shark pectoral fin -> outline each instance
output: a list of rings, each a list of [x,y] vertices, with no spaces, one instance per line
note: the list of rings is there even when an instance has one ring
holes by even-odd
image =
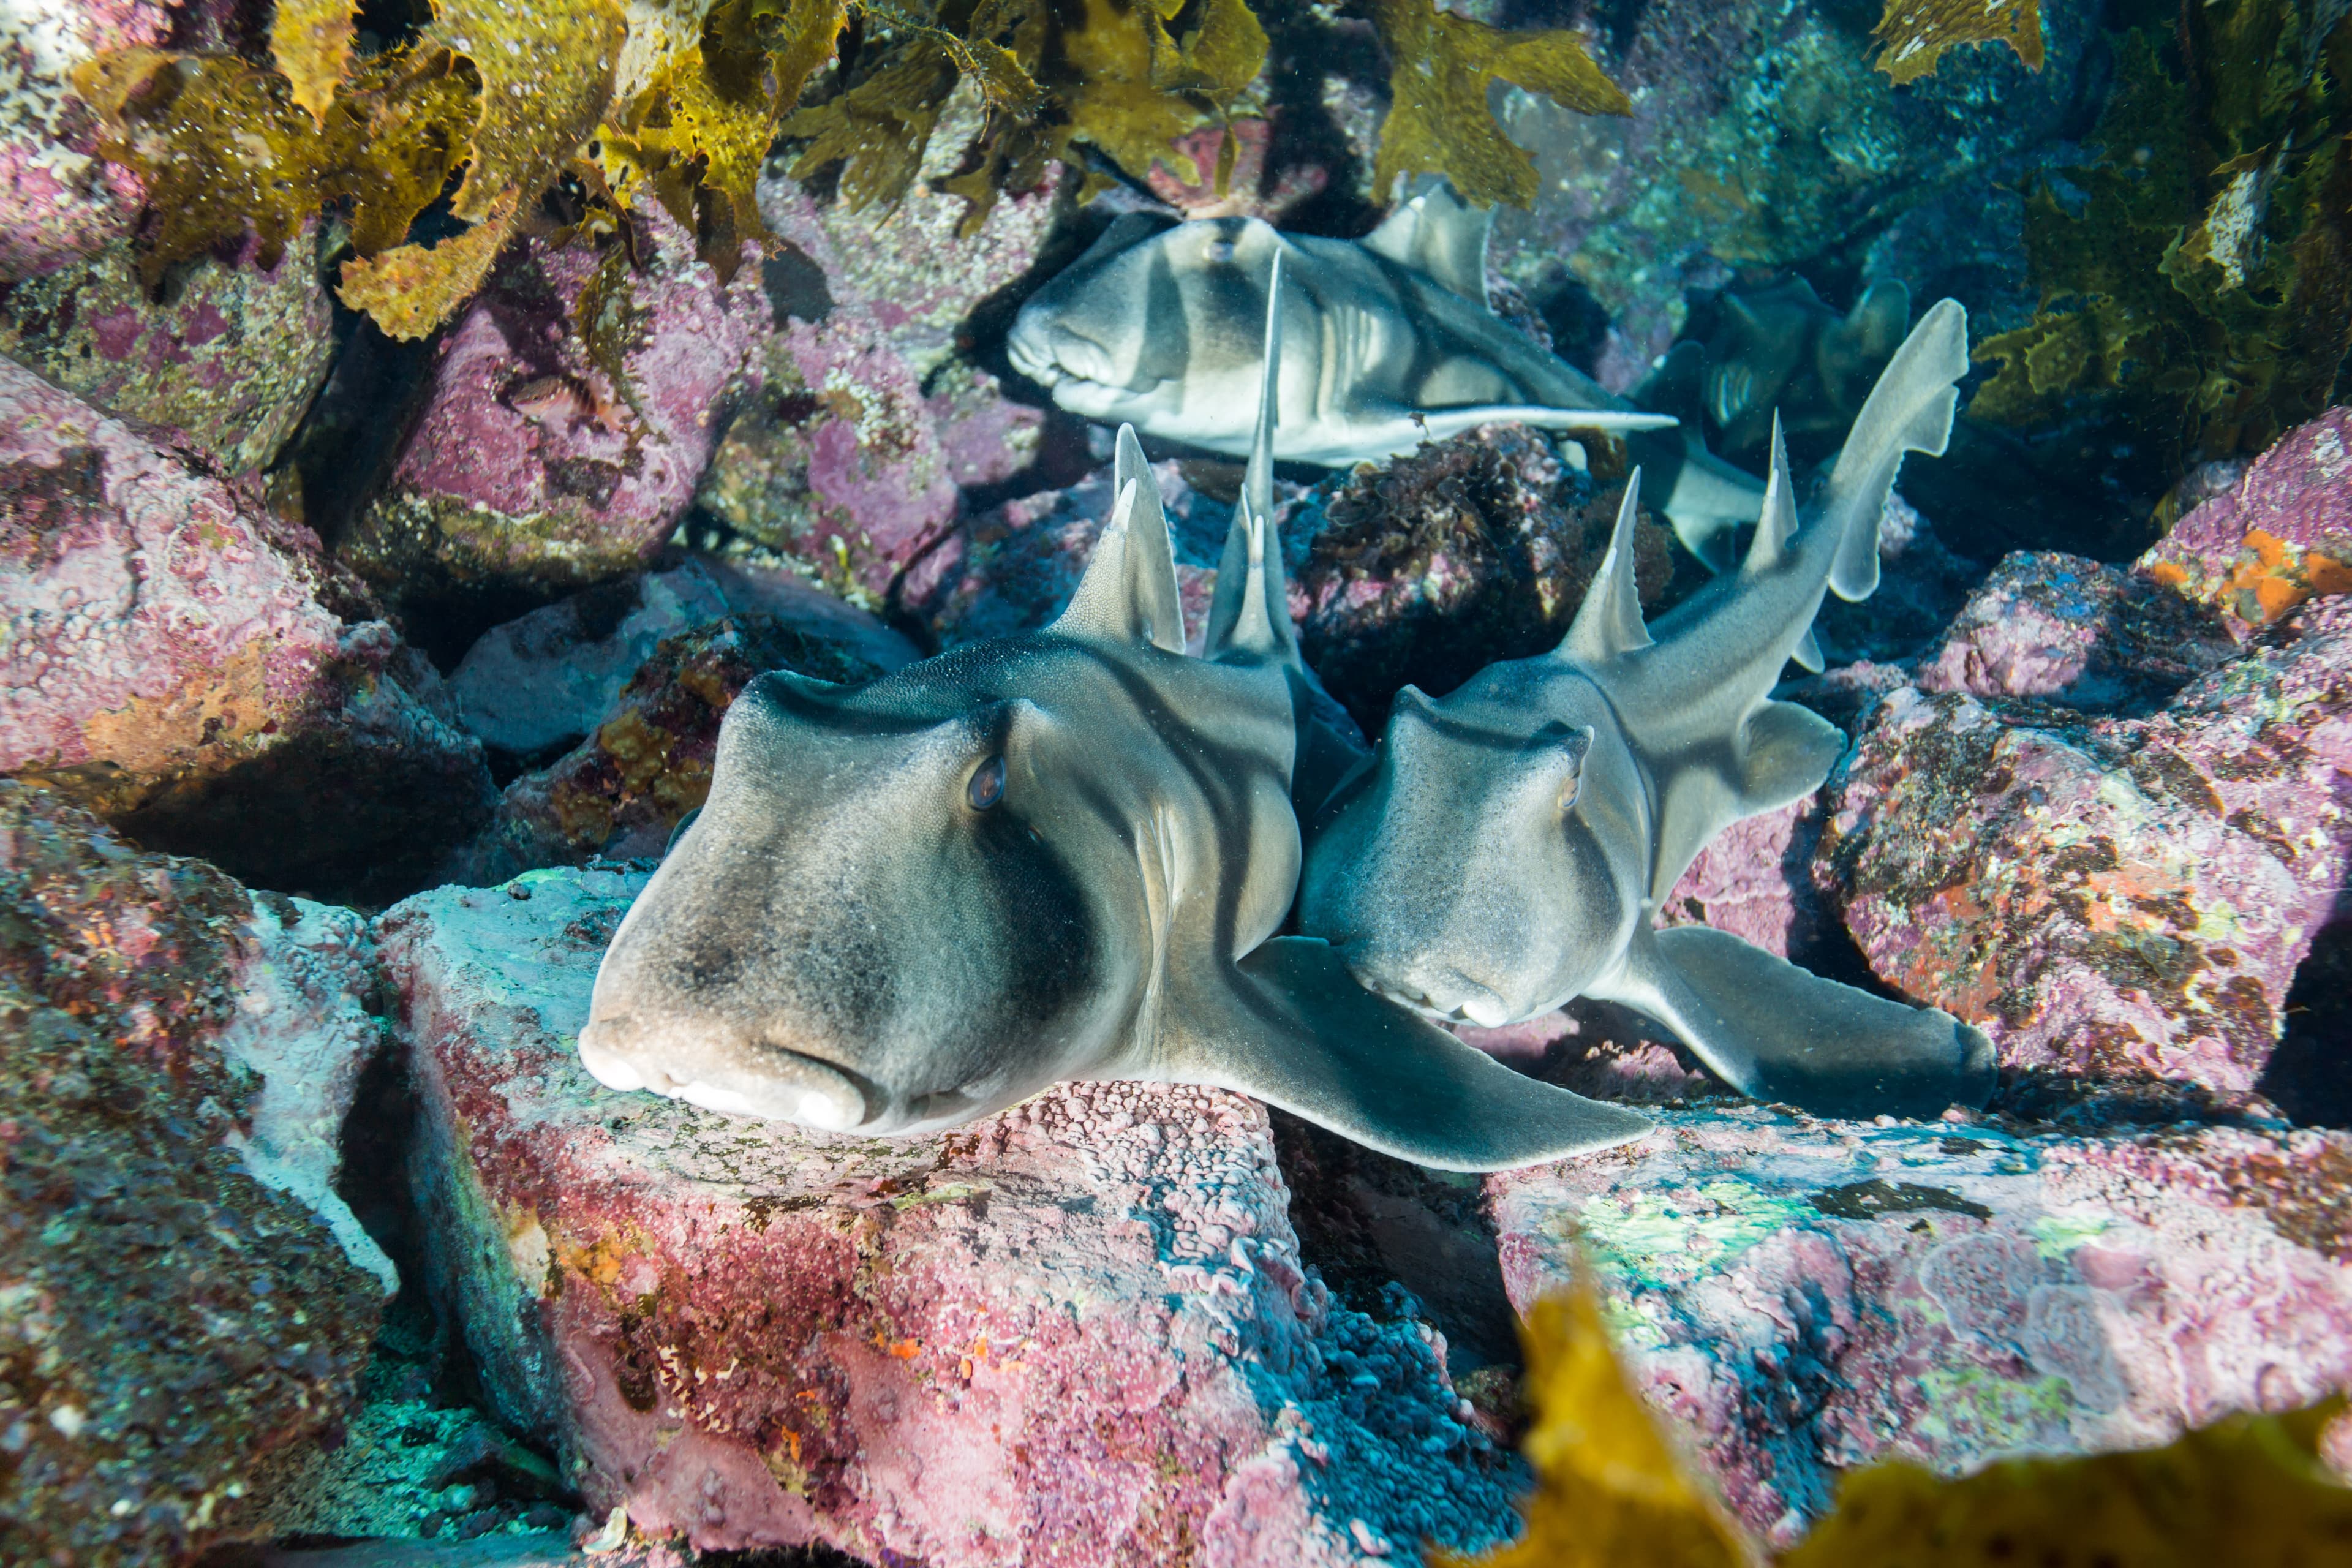
[[[1132,426],[1122,425],[1117,439],[1112,513],[1069,605],[1050,628],[1064,635],[1121,642],[1142,641],[1180,655],[1184,649],[1185,629],[1170,534],[1155,480],[1145,460]]]
[[[1441,440],[1490,424],[1520,423],[1549,430],[1645,431],[1673,427],[1679,422],[1672,416],[1634,409],[1580,408],[1545,405],[1496,404],[1457,406],[1422,411],[1431,440]]]
[[[1647,1118],[1522,1076],[1403,1009],[1361,989],[1327,942],[1297,937],[1270,940],[1218,976],[1205,976],[1168,1010],[1171,1034],[1160,1076],[1179,1081],[1204,1082],[1246,1093],[1381,1152],[1429,1167],[1469,1173],[1510,1169],[1622,1143],[1650,1130]]]
[[[1775,809],[1818,789],[1848,745],[1846,734],[1840,727],[1798,704],[1768,700],[1748,717],[1742,731],[1742,763],[1738,806],[1742,816]]]
[[[1912,1007],[1821,977],[1727,933],[1699,926],[1654,931],[1639,930],[1618,975],[1593,994],[1633,1006],[1666,1025],[1725,1080],[1754,1098],[1791,1104],[1819,1115],[1854,1118],[1885,1114],[1928,1119],[1953,1106],[1979,1108],[1989,1099],[1997,1079],[1993,1048],[1984,1034],[1939,1010]]]
[[[1825,658],[1814,629],[1809,626],[1790,654],[1791,660],[1810,673],[1819,673],[1825,668]]]

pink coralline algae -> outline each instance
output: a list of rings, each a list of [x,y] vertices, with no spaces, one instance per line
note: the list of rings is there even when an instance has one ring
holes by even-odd
[[[1727,827],[1703,847],[1659,908],[1659,925],[1702,924],[1726,931],[1782,958],[1801,950],[1820,933],[1829,918],[1811,885],[1809,867],[1822,827],[1821,800],[1817,792],[1772,811],[1748,817]]]
[[[73,92],[69,77],[75,67],[108,50],[165,43],[173,21],[166,6],[149,0],[79,0],[74,4],[11,7],[8,34],[0,37],[0,283],[31,278],[128,236],[142,195],[135,182],[92,156],[98,141],[96,120]]]
[[[2196,630],[2164,588],[2072,557],[2042,555],[2008,561],[1920,672],[1920,686],[1896,689],[1874,711],[1832,790],[1817,870],[1876,973],[1916,1000],[1942,1006],[1984,1027],[1999,1047],[2011,1103],[2025,1107],[2043,1089],[2124,1094],[2171,1087],[2228,1095],[2252,1089],[2278,1037],[2285,994],[2315,933],[2336,914],[2352,840],[2352,599],[2320,599],[2295,609],[2262,642],[2217,662],[2227,637]],[[2092,698],[2122,711],[2093,718],[2063,704]]]
[[[341,1123],[380,1033],[365,1009],[375,984],[366,925],[350,911],[247,891],[205,864],[141,854],[52,795],[0,783],[0,1561],[59,1568],[117,1568],[184,1561],[210,1540],[240,1535],[240,1506],[259,1462],[333,1436],[394,1279],[391,1267],[335,1194]]]
[[[607,263],[584,246],[552,251],[537,244],[498,273],[442,341],[431,391],[384,490],[368,509],[341,552],[373,580],[405,593],[437,582],[463,588],[509,582],[545,591],[577,587],[640,568],[675,531],[711,452],[729,397],[758,373],[757,349],[772,329],[755,266],[745,266],[728,285],[695,256],[692,238],[655,208],[641,215],[640,266],[600,286],[601,313],[625,318],[601,330],[604,341],[619,341],[620,379],[592,360],[574,319],[583,294]]]
[[[1661,1129],[1639,1142],[1586,1160],[1489,1179],[1507,1290],[1519,1309],[1582,1272],[1601,1289],[1638,1388],[1695,1447],[1741,1518],[1784,1543],[1827,1508],[1842,1471],[1902,1458],[1958,1473],[2006,1455],[2147,1448],[2236,1411],[2293,1409],[2352,1383],[2352,1140],[2340,1133],[2204,1128],[2110,1140],[2003,1132],[1986,1126],[1827,1124],[1746,1107],[1660,1114]]]
[[[316,236],[304,236],[266,273],[247,259],[200,258],[180,268],[166,297],[157,300],[142,285],[130,242],[117,241],[91,258],[51,268],[0,294],[0,351],[112,415],[173,430],[176,438],[226,472],[249,475],[269,466],[323,384],[335,351],[331,307],[316,262]]]
[[[996,483],[1024,466],[1036,444],[1040,415],[1005,401],[993,377],[955,358],[963,324],[984,298],[1012,283],[1031,266],[1058,208],[1051,186],[1000,200],[977,236],[958,235],[965,204],[924,183],[881,224],[851,220],[836,204],[821,207],[793,181],[773,175],[761,185],[761,212],[780,240],[761,273],[780,331],[766,353],[768,391],[730,426],[702,486],[702,503],[749,540],[798,564],[854,601],[877,606],[901,571],[943,534],[957,515],[960,486]]]
[[[0,712],[0,771],[38,770],[152,843],[200,852],[246,875],[266,870],[298,886],[343,886],[436,854],[432,838],[487,812],[490,796],[479,747],[445,721],[436,676],[377,619],[348,624],[320,601],[341,591],[310,536],[25,369],[0,359],[0,683],[11,695]]]
[[[1249,1100],[1206,1089],[1069,1084],[949,1136],[893,1142],[814,1134],[601,1089],[572,1049],[599,956],[643,877],[566,868],[482,890],[443,889],[398,905],[376,927],[421,1100],[416,1179],[430,1226],[431,1265],[505,1417],[552,1439],[598,1519],[619,1506],[638,1532],[719,1548],[824,1541],[869,1559],[959,1568],[1017,1564],[1339,1564],[1430,1540],[1468,1547],[1509,1535],[1523,1470],[1483,1436],[1446,1376],[1443,1339],[1411,1321],[1383,1326],[1336,1305],[1301,1267],[1265,1112]]]
[[[2235,483],[2189,511],[2139,563],[2150,575],[2221,614],[2231,629],[2242,637],[2273,623],[2309,598],[2352,593],[2352,409],[2336,408],[2286,436],[2254,461]]]

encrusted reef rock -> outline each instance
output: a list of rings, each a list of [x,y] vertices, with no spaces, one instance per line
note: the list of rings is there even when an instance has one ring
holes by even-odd
[[[1547,439],[1518,426],[1496,426],[1426,447],[1383,468],[1360,469],[1330,492],[1319,491],[1288,530],[1294,563],[1291,597],[1304,654],[1334,697],[1370,732],[1378,732],[1396,691],[1409,681],[1440,697],[1487,663],[1544,652],[1563,636],[1604,552],[1622,492],[1622,482],[1593,489],[1559,459]],[[1655,604],[1672,574],[1667,534],[1646,518],[1638,533],[1637,575],[1645,604]]]
[[[1897,1457],[1954,1473],[2006,1455],[2148,1447],[2234,1411],[2294,1409],[2352,1383],[2352,1212],[2347,1197],[2352,1140],[2335,1132],[2184,1128],[2108,1141],[1973,1125],[1822,1123],[1743,1105],[1660,1115],[1661,1129],[1638,1142],[1587,1159],[1489,1179],[1507,1289],[1520,1310],[1590,1262],[1638,1388],[1696,1449],[1738,1516],[1783,1544],[1828,1506],[1842,1470]]]
[[[781,668],[832,681],[863,681],[889,668],[850,643],[768,614],[753,612],[698,625],[661,641],[629,679],[608,715],[582,743],[545,768],[521,776],[508,785],[492,823],[457,861],[455,874],[472,882],[500,882],[519,870],[596,858],[659,855],[680,820],[708,798],[720,722],[735,697],[760,674]]]
[[[2218,495],[2193,508],[2141,561],[2151,575],[2222,615],[2232,630],[2242,637],[2273,624],[2310,598],[2352,593],[2352,409],[2336,408],[2281,439]]]
[[[847,214],[840,202],[819,205],[797,184],[772,171],[759,187],[761,214],[779,238],[761,273],[777,331],[765,350],[766,388],[729,427],[701,488],[700,502],[748,541],[801,564],[852,601],[877,606],[898,574],[945,531],[958,513],[959,486],[991,485],[1025,467],[1036,447],[1041,414],[1004,400],[993,377],[955,355],[974,309],[1031,268],[1059,209],[1055,183],[998,201],[976,236],[958,233],[968,205],[935,184],[953,171],[979,122],[971,112],[933,138],[923,175],[900,205],[879,220]]]
[[[1884,699],[1837,777],[1816,868],[1876,973],[1916,999],[1943,1006],[1987,1029],[2000,1050],[2009,1102],[2023,1110],[2049,1093],[2117,1097],[2182,1090],[2232,1094],[2253,1088],[2277,1039],[2285,994],[2315,931],[2336,913],[2352,838],[2352,599],[2323,599],[2294,609],[2263,642],[2240,650],[2189,605],[2147,578],[2069,556],[2042,555],[2007,561],[1908,685]]]
[[[198,473],[133,429],[0,358],[0,772],[39,771],[150,845],[208,857],[247,879],[310,889],[408,887],[489,808],[493,797],[479,746],[448,722],[437,676],[378,619],[344,620],[328,601],[365,613],[319,555],[316,539],[278,521],[247,494]]]
[[[349,1396],[393,1279],[391,1267],[334,1193],[342,1120],[380,1033],[363,1007],[374,986],[366,926],[350,911],[247,891],[205,864],[137,853],[57,796],[0,782],[0,1561],[71,1568],[173,1563],[236,1524],[236,1503],[257,1460],[328,1436]]]
[[[274,268],[263,271],[248,258],[201,258],[177,270],[160,302],[143,288],[130,242],[119,240],[90,258],[58,265],[0,290],[0,352],[36,370],[108,413],[167,428],[224,472],[248,475],[268,466],[289,437],[326,378],[334,353],[331,310],[318,267],[316,237],[307,234],[289,246]]]
[[[713,1548],[821,1540],[872,1559],[959,1568],[1021,1563],[1339,1564],[1434,1541],[1464,1547],[1509,1535],[1522,1468],[1471,1428],[1433,1331],[1409,1322],[1383,1325],[1334,1305],[1302,1271],[1264,1110],[1214,1089],[1069,1085],[946,1138],[885,1142],[813,1134],[600,1089],[572,1050],[599,955],[643,877],[566,869],[533,873],[501,888],[422,894],[377,924],[422,1100],[415,1187],[431,1222],[436,1284],[456,1309],[501,1413],[552,1437],[595,1513],[621,1505],[639,1531]]]
[[[603,254],[583,245],[552,251],[536,242],[498,272],[442,341],[431,391],[388,480],[338,548],[365,575],[396,596],[512,587],[547,595],[638,570],[671,534],[689,503],[723,419],[725,399],[759,370],[755,349],[769,332],[769,311],[751,266],[723,284],[684,233],[652,206],[640,216],[635,266],[621,247]]]
[[[142,195],[135,180],[94,157],[99,128],[70,86],[72,69],[100,54],[126,47],[163,44],[173,22],[166,6],[150,0],[85,0],[79,4],[28,6],[12,10],[9,37],[0,46],[0,283],[35,276],[127,236]]]
[[[868,664],[891,669],[917,657],[910,644],[876,619],[784,571],[692,557],[676,568],[601,585],[493,628],[477,640],[448,680],[460,724],[495,752],[524,759],[584,738],[612,712],[614,702],[661,640],[740,612],[772,616],[820,640],[836,643]]]

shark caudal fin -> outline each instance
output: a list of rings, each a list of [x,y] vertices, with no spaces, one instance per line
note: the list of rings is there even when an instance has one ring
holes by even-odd
[[[1653,645],[1641,607],[1636,576],[1637,532],[1642,470],[1636,468],[1629,477],[1606,554],[1591,580],[1570,627],[1555,651],[1555,657],[1597,666]]]
[[[1111,514],[1070,604],[1048,629],[1061,635],[1118,642],[1148,642],[1173,654],[1184,652],[1185,629],[1169,531],[1157,488],[1131,424],[1118,430],[1114,470],[1115,500]]]
[[[1879,579],[1877,527],[1906,452],[1944,453],[1958,408],[1958,384],[1969,367],[1966,310],[1958,301],[1947,298],[1929,309],[1897,349],[1857,416],[1832,472],[1815,525],[1834,529],[1838,543],[1828,584],[1843,600],[1858,601],[1874,593]]]
[[[1273,523],[1273,438],[1278,416],[1281,352],[1283,258],[1277,249],[1269,278],[1263,337],[1261,384],[1255,429],[1241,494],[1223,550],[1211,607],[1204,652],[1213,660],[1229,650],[1297,662],[1296,632],[1290,620],[1279,541]]]

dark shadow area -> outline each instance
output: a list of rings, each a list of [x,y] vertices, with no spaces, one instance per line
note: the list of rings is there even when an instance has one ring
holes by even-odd
[[[1493,1227],[1485,1207],[1481,1178],[1431,1171],[1381,1154],[1279,1110],[1269,1110],[1278,1161],[1292,1191],[1291,1218],[1299,1237],[1302,1259],[1315,1268],[1343,1305],[1385,1321],[1411,1310],[1446,1336],[1449,1371],[1456,1377],[1496,1365],[1516,1373],[1522,1365],[1515,1315],[1505,1292]],[[1399,1286],[1414,1299],[1419,1310],[1396,1299]]]
[[[2352,921],[2338,921],[2319,931],[2285,998],[2284,1033],[2255,1088],[2297,1124],[2352,1129]]]

